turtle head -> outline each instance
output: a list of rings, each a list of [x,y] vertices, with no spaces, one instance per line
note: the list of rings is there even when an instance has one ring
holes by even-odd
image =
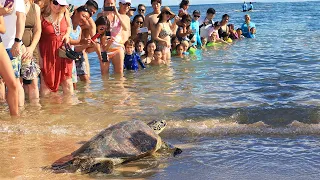
[[[152,121],[147,124],[150,128],[154,130],[156,134],[159,134],[163,131],[166,126],[167,125],[165,120],[155,120],[153,121]]]

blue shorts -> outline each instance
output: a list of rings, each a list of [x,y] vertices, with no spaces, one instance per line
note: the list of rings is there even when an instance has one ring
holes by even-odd
[[[20,77],[21,63],[21,55],[17,57],[13,57],[11,51],[10,53],[11,47],[10,49],[6,49],[8,55],[11,61],[14,72],[16,78],[19,78]]]

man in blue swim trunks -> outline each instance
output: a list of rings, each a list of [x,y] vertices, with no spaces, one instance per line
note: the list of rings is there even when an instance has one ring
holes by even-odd
[[[255,23],[254,23],[250,21],[251,19],[249,15],[247,14],[244,16],[245,20],[245,24],[244,22],[241,27],[242,31],[242,35],[245,37],[249,38],[253,38],[256,36],[254,35],[256,32],[256,28]]]

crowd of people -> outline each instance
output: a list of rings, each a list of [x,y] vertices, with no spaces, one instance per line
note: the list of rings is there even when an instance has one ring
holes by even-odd
[[[85,82],[90,82],[90,65],[87,54],[93,53],[97,54],[102,75],[109,74],[110,63],[112,63],[113,73],[122,75],[125,70],[132,70],[136,71],[141,68],[145,68],[151,65],[169,64],[172,56],[182,58],[191,54],[196,50],[219,44],[231,44],[233,40],[245,37],[254,38],[256,28],[249,15],[245,15],[245,21],[242,26],[236,29],[234,25],[229,23],[229,15],[225,13],[220,21],[214,21],[215,9],[209,7],[204,16],[198,9],[189,14],[189,0],[181,0],[179,12],[175,13],[168,7],[162,7],[162,0],[150,0],[153,11],[147,14],[145,5],[141,4],[136,8],[131,7],[131,0],[119,0],[117,9],[115,0],[104,0],[103,11],[98,14],[96,19],[92,18],[99,8],[96,0],[89,0],[83,5],[78,7],[70,4],[65,0],[16,0],[0,5],[0,102],[7,101],[11,116],[19,116],[19,107],[23,106],[27,98],[31,105],[39,106],[39,98],[58,91],[62,87],[63,94],[69,96],[73,94],[78,80]],[[137,14],[133,17],[135,10]]]

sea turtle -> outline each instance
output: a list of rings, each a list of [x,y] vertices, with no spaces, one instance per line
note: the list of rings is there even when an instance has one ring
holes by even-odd
[[[53,163],[50,168],[55,172],[78,172],[87,173],[96,172],[111,173],[113,169],[116,165],[141,158],[150,155],[160,149],[164,149],[167,150],[175,155],[180,154],[182,150],[169,145],[161,140],[161,138],[158,134],[167,126],[165,120],[153,121],[147,124],[139,120],[131,120],[129,121],[123,121],[105,129],[83,145],[77,150]]]

